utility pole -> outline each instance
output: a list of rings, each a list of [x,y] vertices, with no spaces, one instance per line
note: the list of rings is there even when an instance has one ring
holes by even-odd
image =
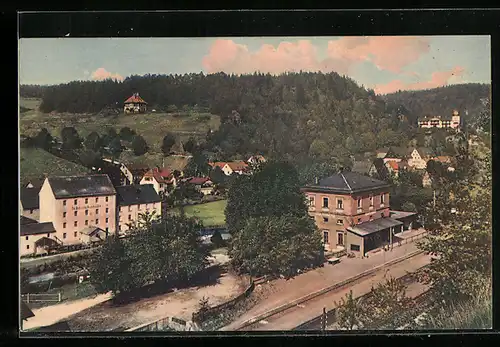
[[[326,307],[324,307],[323,310],[321,321],[321,329],[324,333],[326,330],[327,321],[326,323],[327,316],[326,313]]]
[[[435,209],[436,205],[436,193],[434,188],[433,193],[433,206]]]

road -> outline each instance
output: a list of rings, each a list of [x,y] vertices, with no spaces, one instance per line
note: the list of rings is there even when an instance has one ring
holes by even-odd
[[[267,318],[262,321],[245,328],[241,329],[242,331],[275,330],[290,330],[311,319],[321,314],[324,307],[329,311],[335,307],[335,301],[339,302],[351,289],[355,297],[363,295],[369,292],[373,286],[383,281],[388,277],[400,278],[409,272],[413,272],[421,267],[427,265],[430,261],[430,257],[424,254],[420,254],[388,268],[380,270],[367,278],[364,278],[354,283],[320,296],[305,303],[282,312]],[[425,291],[427,288],[421,284],[415,283],[408,287],[407,295],[413,297]]]

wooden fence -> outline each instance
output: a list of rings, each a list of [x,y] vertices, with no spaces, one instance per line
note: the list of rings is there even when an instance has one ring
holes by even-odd
[[[255,283],[254,280],[250,279],[250,283],[246,290],[242,293],[236,297],[224,303],[209,308],[204,310],[200,310],[197,312],[193,313],[192,317],[192,321],[196,323],[200,323],[210,318],[219,314],[223,311],[230,308],[234,307],[238,303],[242,301],[252,293],[255,287]]]
[[[33,294],[29,293],[21,295],[22,300],[26,302],[26,303],[30,303],[51,302],[61,302],[62,299],[60,291],[59,293],[51,294],[43,293],[37,294]]]

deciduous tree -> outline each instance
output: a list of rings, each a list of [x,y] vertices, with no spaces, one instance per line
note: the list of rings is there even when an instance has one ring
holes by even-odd
[[[132,148],[135,155],[138,156],[144,155],[148,150],[148,146],[146,142],[142,136],[138,135],[135,135],[133,139],[132,144]]]

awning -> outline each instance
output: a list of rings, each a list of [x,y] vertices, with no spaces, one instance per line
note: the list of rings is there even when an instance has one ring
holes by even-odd
[[[397,220],[390,218],[380,218],[375,220],[367,222],[362,223],[352,227],[348,227],[347,230],[355,234],[363,237],[389,228],[402,225],[403,223]]]

